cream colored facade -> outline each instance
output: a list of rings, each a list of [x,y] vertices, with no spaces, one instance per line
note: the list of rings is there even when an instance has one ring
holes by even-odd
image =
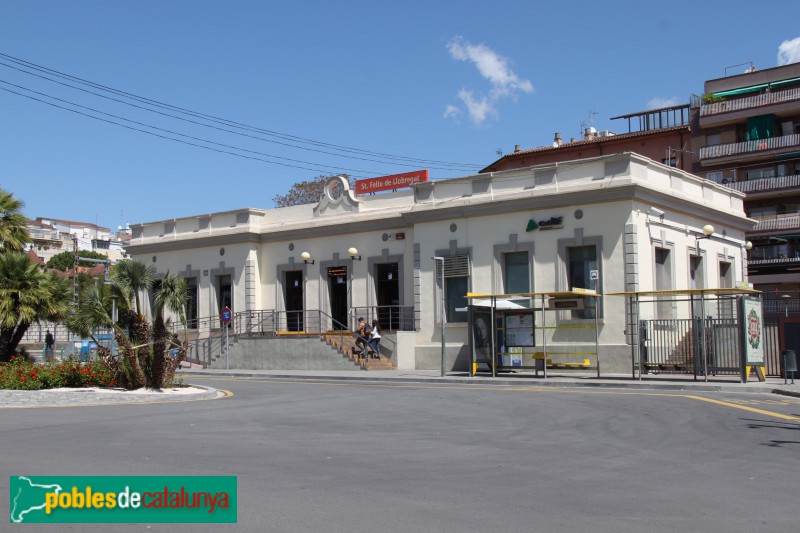
[[[319,204],[267,210],[247,209],[134,225],[129,251],[133,258],[155,266],[159,274],[170,271],[196,281],[199,318],[220,314],[220,285],[230,277],[232,311],[287,310],[287,272],[300,272],[303,308],[335,315],[329,267],[346,267],[346,309],[370,308],[381,304],[377,279],[379,265],[397,265],[398,305],[414,309],[412,331],[398,333],[395,363],[401,368],[440,368],[440,303],[434,256],[467,258],[466,263],[454,261],[469,292],[506,293],[506,253],[527,253],[528,287],[532,293],[570,289],[570,263],[574,273],[587,266],[576,263],[576,253],[597,253],[591,270],[598,270],[598,292],[609,293],[664,288],[719,287],[747,280],[743,270],[744,234],[754,223],[744,215],[742,193],[628,152],[609,156],[417,184],[412,189],[357,198],[340,178],[332,178]],[[600,298],[598,321],[600,350],[604,371],[630,371],[630,348],[626,334],[625,300],[620,297]],[[451,320],[447,324],[448,368],[468,368],[468,324]],[[594,331],[565,336],[565,330],[537,330],[537,346],[546,333],[548,346],[594,344]],[[594,318],[577,318],[568,310],[551,314],[558,325],[595,324]],[[702,228],[710,223],[716,230],[710,239],[702,239]],[[353,261],[347,253],[355,247],[362,259]],[[301,253],[309,253],[313,264],[302,261]]]

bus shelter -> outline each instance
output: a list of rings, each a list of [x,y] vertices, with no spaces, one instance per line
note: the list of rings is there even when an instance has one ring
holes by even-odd
[[[700,289],[645,291],[608,293],[606,297],[624,297],[626,301],[626,341],[630,345],[632,378],[641,380],[645,374],[692,374],[696,381],[701,375],[706,382],[710,376],[739,375],[741,382],[746,382],[752,369],[760,380],[764,380],[765,355],[763,332],[763,315],[760,292],[749,288],[706,288]]]
[[[593,290],[576,288],[569,291],[499,294],[468,293],[467,298],[470,302],[468,309],[469,337],[471,358],[470,376],[474,376],[482,363],[491,369],[492,376],[496,376],[498,371],[535,370],[537,377],[540,371],[544,378],[548,378],[548,368],[566,368],[595,369],[600,378],[599,335],[598,322],[595,312],[594,325],[563,324],[549,316],[553,313],[583,310],[587,299],[602,297]],[[547,344],[557,330],[562,337],[562,342]]]

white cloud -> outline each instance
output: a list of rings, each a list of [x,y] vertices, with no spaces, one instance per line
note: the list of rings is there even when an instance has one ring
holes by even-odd
[[[459,91],[458,96],[467,108],[470,118],[476,125],[480,125],[490,116],[498,116],[494,107],[494,103],[491,99],[484,96],[476,98],[472,92],[465,89]]]
[[[779,47],[778,52],[778,65],[786,65],[791,63],[800,62],[800,37],[793,38],[795,39],[783,41]]]
[[[457,117],[461,114],[461,109],[458,108],[458,107],[451,104],[448,104],[443,115],[444,118]]]
[[[448,49],[452,58],[461,61],[471,61],[483,77],[489,81],[492,87],[492,93],[501,96],[512,95],[518,91],[529,93],[533,91],[533,85],[529,80],[521,79],[511,70],[508,59],[500,55],[481,43],[476,45],[464,41],[463,38],[457,37],[449,43]]]
[[[669,98],[655,97],[647,102],[647,109],[657,109],[667,107],[675,106],[679,104],[679,100],[677,96],[674,96]]]
[[[446,46],[451,56],[454,60],[471,62],[476,68],[482,77],[489,82],[488,96],[476,96],[474,92],[463,88],[459,91],[458,96],[465,106],[473,123],[479,125],[491,116],[498,116],[495,107],[499,100],[506,98],[516,98],[519,93],[533,93],[533,84],[528,79],[522,79],[511,69],[509,60],[491,49],[482,43],[475,45],[468,42],[460,37],[456,37]],[[457,115],[450,109],[456,106],[448,105],[445,117]]]

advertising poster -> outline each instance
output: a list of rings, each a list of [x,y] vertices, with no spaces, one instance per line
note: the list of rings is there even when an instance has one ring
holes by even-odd
[[[763,366],[765,361],[763,331],[762,306],[760,298],[743,296],[742,301],[742,317],[741,321],[742,335],[744,339],[744,349],[745,365],[750,366]]]

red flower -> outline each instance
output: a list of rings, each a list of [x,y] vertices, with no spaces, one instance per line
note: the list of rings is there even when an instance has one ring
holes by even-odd
[[[21,381],[24,381],[22,382],[26,381],[26,377],[24,376],[22,376],[21,379]]]

